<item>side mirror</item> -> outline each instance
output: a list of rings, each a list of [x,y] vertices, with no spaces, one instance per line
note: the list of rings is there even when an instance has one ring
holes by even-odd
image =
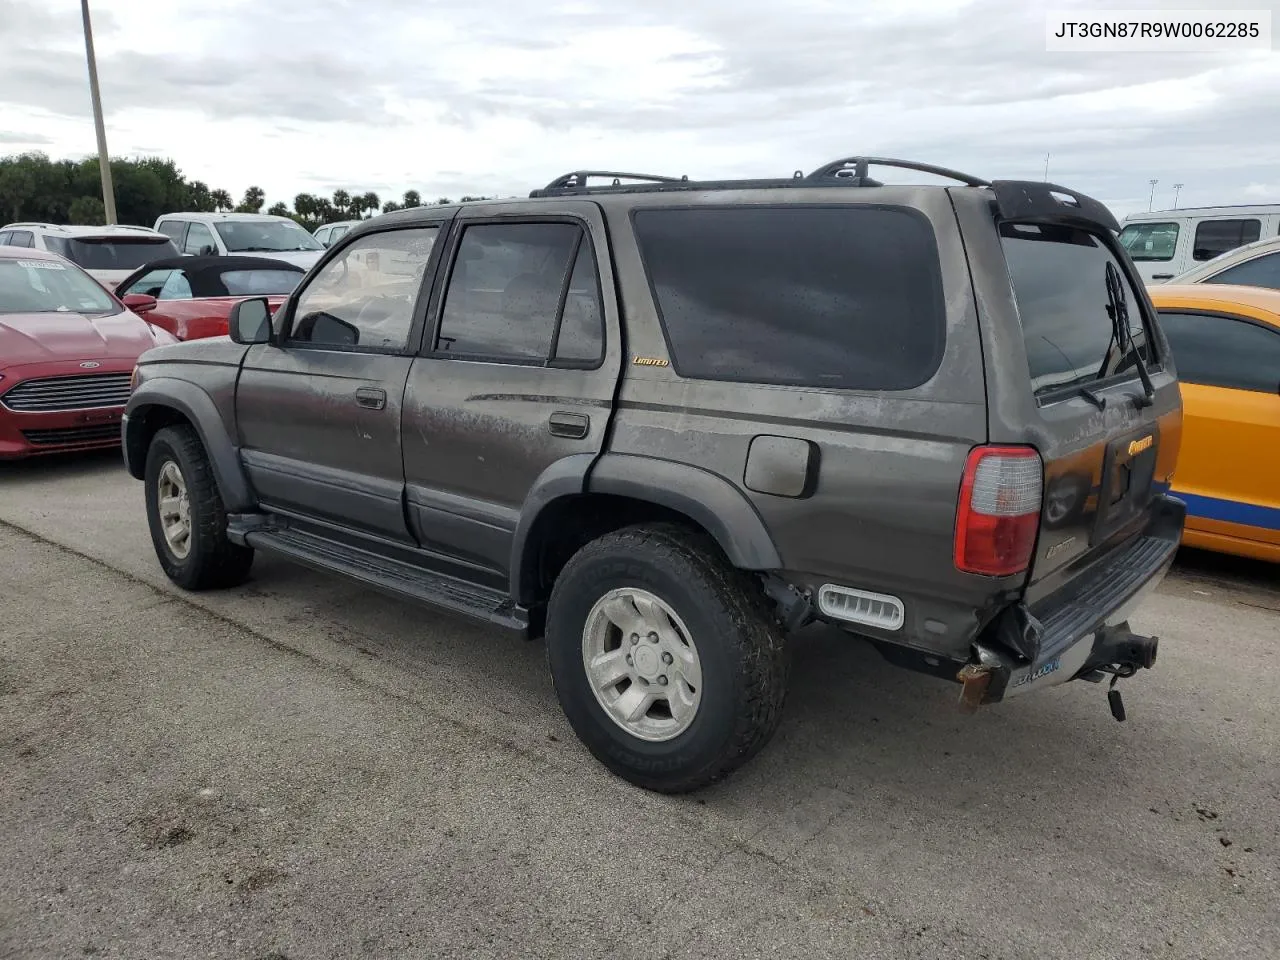
[[[216,249],[212,244],[207,244],[199,247],[199,255],[204,256],[211,256],[216,254]]]
[[[263,297],[243,300],[232,306],[228,319],[230,337],[236,343],[248,345],[269,343],[272,335],[271,312],[267,299]]]
[[[121,300],[127,308],[136,314],[140,314],[155,310],[158,305],[157,299],[153,296],[145,294],[135,293],[125,295]]]

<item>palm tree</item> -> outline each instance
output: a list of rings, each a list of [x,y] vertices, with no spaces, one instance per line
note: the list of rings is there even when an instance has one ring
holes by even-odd
[[[245,192],[242,202],[239,209],[243,212],[258,213],[262,208],[265,197],[264,191],[259,186],[250,186]]]
[[[347,213],[350,219],[359,219],[364,209],[364,196],[357,194],[350,197],[347,207]]]
[[[280,216],[287,217],[291,215],[288,207],[283,201],[279,201],[268,208],[267,213],[274,216]]]
[[[332,202],[333,207],[341,214],[346,213],[352,200],[350,195],[345,189],[339,189],[334,191]]]
[[[379,209],[381,204],[380,199],[375,192],[370,191],[365,193],[362,198],[362,206],[364,210],[375,214]]]
[[[214,206],[214,210],[219,212],[232,210],[233,206],[233,202],[230,193],[224,189],[217,189],[210,192],[210,199]]]
[[[403,208],[409,208],[417,207],[421,205],[421,196],[419,192],[411,189],[405,192],[403,196]]]

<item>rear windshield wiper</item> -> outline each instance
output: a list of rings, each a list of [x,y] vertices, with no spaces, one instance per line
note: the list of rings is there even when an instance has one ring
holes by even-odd
[[[1143,396],[1136,401],[1141,408],[1153,404],[1155,392],[1146,364],[1133,338],[1129,323],[1127,303],[1122,279],[1118,270],[1112,262],[1106,264],[1106,287],[1108,300],[1107,311],[1113,325],[1113,337],[1124,352],[1125,357],[1131,355],[1143,386]]]

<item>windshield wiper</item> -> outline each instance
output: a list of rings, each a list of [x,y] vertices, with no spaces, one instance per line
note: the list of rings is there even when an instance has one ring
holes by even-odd
[[[1113,325],[1113,339],[1125,351],[1122,358],[1132,354],[1135,366],[1143,386],[1143,396],[1134,400],[1140,408],[1149,406],[1153,403],[1155,392],[1146,364],[1139,350],[1134,342],[1129,323],[1128,309],[1121,276],[1114,264],[1109,261],[1106,266],[1106,287],[1108,300],[1107,311]]]

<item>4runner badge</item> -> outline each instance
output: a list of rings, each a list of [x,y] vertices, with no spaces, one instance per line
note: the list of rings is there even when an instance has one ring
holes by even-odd
[[[1059,658],[1055,658],[1034,671],[1026,674],[1014,682],[1012,686],[1016,687],[1033,682],[1056,671],[1060,668],[1061,663]]]
[[[636,356],[632,362],[636,365],[665,367],[669,365],[667,359]]]
[[[1128,447],[1128,456],[1134,456],[1148,449],[1152,446],[1154,439],[1151,434],[1145,437],[1131,442]]]

